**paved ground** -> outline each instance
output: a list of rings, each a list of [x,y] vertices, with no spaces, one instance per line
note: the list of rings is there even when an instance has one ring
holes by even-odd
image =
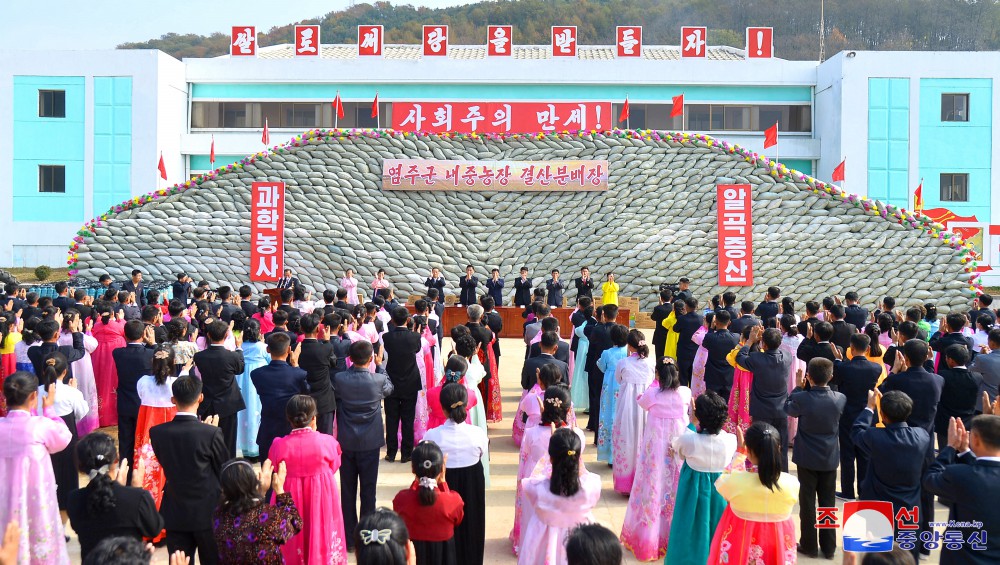
[[[515,487],[519,455],[510,437],[512,420],[520,394],[520,372],[523,355],[523,341],[505,338],[502,342],[501,378],[504,406],[504,421],[489,426],[491,442],[491,487],[487,492],[487,528],[486,563],[490,565],[507,565],[516,563],[507,537],[513,521]],[[611,489],[611,471],[606,464],[596,462],[596,451],[589,447],[583,453],[588,469],[603,476],[605,489],[595,513],[597,520],[615,532],[620,533],[628,499],[618,494]],[[412,479],[407,465],[382,461],[380,467],[378,498],[379,505],[391,506],[391,501],[397,491],[409,485]],[[839,549],[833,562],[822,559],[799,559],[801,564],[841,563],[841,556]],[[79,563],[79,546],[74,535],[69,545],[72,563]],[[153,563],[161,564],[167,562],[165,549],[159,549]],[[939,504],[936,513],[939,520],[948,518],[946,509]],[[929,560],[921,561],[922,565],[938,562],[939,554],[935,551]],[[638,563],[630,553],[624,563]]]

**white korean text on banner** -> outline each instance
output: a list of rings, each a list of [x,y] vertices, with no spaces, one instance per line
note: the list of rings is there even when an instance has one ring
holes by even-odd
[[[718,246],[718,277],[720,286],[749,286],[753,284],[752,252],[753,248],[752,225],[752,209],[751,188],[750,184],[740,185],[721,185],[717,185]]]
[[[285,203],[285,185],[281,182],[253,182],[251,190],[252,205],[251,228],[251,252],[250,281],[275,281],[280,278],[283,268],[283,246]]]
[[[416,159],[384,159],[382,172],[383,190],[456,190],[479,191],[489,190],[508,191],[606,191],[608,187],[608,160],[514,161],[471,161]]]
[[[433,133],[453,132],[458,133],[524,133],[601,129],[612,126],[611,102],[565,102],[555,103],[533,102],[419,102],[394,101],[392,105],[392,126],[395,130],[406,132],[421,131]]]

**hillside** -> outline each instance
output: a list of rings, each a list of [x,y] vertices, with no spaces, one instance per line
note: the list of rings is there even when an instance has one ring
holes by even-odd
[[[616,25],[643,25],[646,44],[678,44],[681,25],[707,25],[711,44],[743,47],[745,26],[770,26],[775,28],[775,54],[785,59],[812,60],[819,58],[820,0],[498,0],[440,9],[432,9],[380,2],[358,5],[312,19],[260,31],[260,46],[291,43],[295,23],[320,23],[323,43],[354,43],[358,24],[383,24],[386,28],[386,43],[416,43],[421,41],[421,25],[434,23],[449,24],[452,44],[483,44],[487,24],[513,24],[516,44],[548,44],[551,25],[578,25],[580,44],[613,44]],[[1000,49],[1000,3],[996,0],[827,0],[825,5],[826,57],[844,49],[871,50],[916,50],[971,51]],[[220,56],[228,53],[229,33],[206,35],[171,33],[154,40],[118,45],[123,49],[160,49],[178,58]]]

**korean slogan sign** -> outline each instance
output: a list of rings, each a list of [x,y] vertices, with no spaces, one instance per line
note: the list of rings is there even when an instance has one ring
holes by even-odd
[[[285,203],[285,185],[281,182],[253,182],[251,192],[252,205],[251,226],[251,252],[250,281],[276,281],[281,277],[283,266],[283,246]]]
[[[524,161],[471,161],[416,159],[384,159],[382,172],[383,190],[461,190],[478,191],[491,190],[514,191],[604,191],[608,189],[608,162],[604,160]]]

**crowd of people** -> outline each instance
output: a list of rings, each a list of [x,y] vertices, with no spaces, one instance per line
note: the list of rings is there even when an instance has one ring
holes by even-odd
[[[0,298],[0,376],[4,381],[0,423],[0,522],[7,525],[0,563],[68,564],[66,524],[78,535],[83,563],[145,563],[153,546],[163,544],[177,563],[346,563],[352,553],[360,564],[480,565],[485,561],[486,493],[490,486],[488,425],[503,421],[499,377],[504,281],[493,268],[482,293],[471,265],[457,286],[468,323],[442,328],[446,284],[439,268],[431,269],[426,295],[404,306],[381,269],[364,300],[351,270],[316,301],[289,269],[278,282],[278,299],[256,298],[250,286],[213,288],[179,273],[169,300],[144,289],[140,269],[120,287],[105,276],[100,298],[58,282],[53,300],[8,284]],[[686,278],[660,289],[651,336],[618,322],[618,286],[612,273],[598,286],[585,268],[572,283],[577,292],[570,328],[562,328],[551,310],[566,307],[558,269],[539,286],[521,269],[512,302],[523,309],[524,359],[503,361],[520,367],[522,393],[510,432],[520,451],[510,545],[520,564],[618,565],[625,549],[641,561],[663,560],[668,564],[793,564],[799,555],[834,558],[837,530],[818,526],[818,516],[842,499],[892,503],[895,551],[865,556],[865,563],[911,563],[940,547],[942,563],[998,563],[1000,547],[986,532],[1000,526],[1000,414],[1000,330],[990,294],[978,294],[969,310],[940,316],[933,304],[898,305],[887,295],[870,312],[855,291],[798,305],[773,286],[759,303],[726,292],[701,305]],[[376,507],[379,461],[409,463],[414,482],[395,496],[391,509]],[[629,497],[619,535],[595,523],[593,511],[602,496]],[[588,444],[612,471],[610,486],[582,462]],[[934,529],[934,498],[949,507],[950,525]]]

